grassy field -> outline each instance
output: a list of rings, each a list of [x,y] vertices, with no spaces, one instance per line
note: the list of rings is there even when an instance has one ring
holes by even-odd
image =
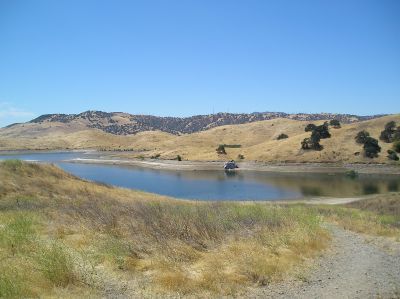
[[[148,194],[82,181],[53,166],[26,163],[10,160],[0,164],[0,264],[5,270],[0,277],[0,296],[61,296],[76,292],[97,295],[104,291],[103,286],[122,279],[141,285],[140,295],[147,296],[158,293],[203,294],[231,294],[239,292],[247,286],[258,284],[262,285],[281,278],[297,266],[327,245],[328,235],[320,226],[320,219],[316,213],[304,207],[257,204],[209,203],[198,203],[178,201]],[[109,286],[114,293],[119,290],[116,286]]]
[[[317,207],[318,212],[326,217],[328,220],[336,223],[347,229],[358,232],[363,233],[381,236],[393,237],[395,240],[400,241],[400,193],[391,193],[384,195],[378,195],[374,197],[340,206],[321,206]]]
[[[37,124],[31,123],[20,125],[6,129],[0,129],[0,149],[81,149],[130,150],[117,154],[126,158],[148,158],[157,156],[161,159],[176,159],[177,155],[181,156],[183,160],[198,160],[203,161],[237,159],[239,154],[244,156],[244,160],[274,162],[329,162],[362,163],[376,162],[381,163],[393,163],[387,157],[387,151],[393,145],[379,141],[382,151],[378,158],[371,159],[363,156],[362,151],[362,146],[355,142],[354,138],[359,131],[368,130],[373,138],[378,138],[386,123],[392,120],[400,124],[400,115],[398,114],[350,124],[344,124],[338,129],[330,128],[331,138],[322,140],[321,144],[325,148],[321,151],[305,151],[300,149],[301,141],[305,138],[310,137],[311,133],[303,130],[309,122],[286,119],[276,119],[251,123],[247,124],[223,126],[192,134],[184,134],[179,136],[157,131],[139,133],[135,135],[122,136],[109,134],[102,131],[81,126],[77,124],[51,123]],[[221,144],[227,144],[226,155],[217,155],[216,148]],[[283,133],[289,135],[287,139],[277,140],[278,136]],[[313,122],[320,125],[323,121]],[[358,151],[362,154],[355,155]]]
[[[351,229],[368,233],[398,236],[399,228],[399,194],[393,194],[341,207],[272,204],[264,203],[204,203],[176,200],[142,192],[134,191],[81,180],[64,172],[55,166],[25,163],[17,160],[10,160],[0,163],[0,291],[0,297],[96,297],[106,294],[110,296],[127,293],[140,297],[164,296],[169,294],[205,297],[240,294],[249,286],[264,285],[280,280],[287,275],[293,275],[305,265],[305,261],[314,256],[329,245],[329,234],[321,225],[324,220],[334,221]]]

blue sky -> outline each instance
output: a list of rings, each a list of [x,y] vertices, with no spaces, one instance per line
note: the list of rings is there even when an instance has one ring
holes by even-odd
[[[119,111],[141,114],[180,116],[218,112],[282,111],[291,113],[302,112],[334,112],[358,114],[400,113],[400,0],[273,1],[262,0],[174,1],[70,0],[66,1],[22,0],[0,0],[0,126],[27,120],[45,113],[76,113],[88,110]]]

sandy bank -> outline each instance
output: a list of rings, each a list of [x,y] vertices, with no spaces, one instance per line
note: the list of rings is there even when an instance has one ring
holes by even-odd
[[[253,171],[305,173],[343,173],[349,170],[354,170],[362,174],[393,174],[400,175],[400,166],[395,165],[377,164],[360,164],[316,163],[295,163],[277,164],[258,162],[238,162],[239,168],[237,171]],[[135,166],[155,169],[196,171],[197,170],[222,170],[224,162],[220,161],[182,161],[170,160],[148,159],[143,160],[107,158],[108,157],[100,157],[98,158],[79,158],[68,160],[65,162],[79,163],[102,164]]]

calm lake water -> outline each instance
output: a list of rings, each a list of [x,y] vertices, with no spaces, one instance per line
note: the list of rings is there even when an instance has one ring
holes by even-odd
[[[0,154],[0,159],[10,159],[35,160],[55,163],[63,169],[82,178],[128,188],[136,189],[180,198],[210,200],[275,200],[300,198],[305,196],[312,197],[326,196],[333,197],[345,197],[387,192],[400,190],[400,176],[392,175],[361,175],[355,179],[348,178],[343,174],[276,173],[253,171],[243,171],[228,173],[222,170],[202,171],[180,171],[158,170],[136,167],[113,165],[102,165],[71,163],[63,161],[75,158],[94,158],[99,154],[76,152],[51,152],[47,153],[16,153],[4,155]]]

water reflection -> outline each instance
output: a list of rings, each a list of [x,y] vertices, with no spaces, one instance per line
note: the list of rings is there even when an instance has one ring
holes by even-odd
[[[387,187],[389,192],[398,192],[399,190],[399,181],[391,181],[389,182]]]
[[[234,171],[224,170],[226,176],[229,177],[234,177],[238,176],[238,172],[236,171]]]
[[[370,183],[368,184],[364,184],[363,187],[363,193],[364,195],[375,194],[379,193],[379,189],[377,185],[376,184],[372,184]]]
[[[300,188],[303,195],[306,196],[322,196],[323,194],[321,190],[321,188],[315,187],[305,186],[301,186]]]
[[[16,158],[54,162],[67,171],[82,178],[114,185],[183,198],[210,200],[273,200],[299,198],[304,196],[315,197],[313,196],[345,197],[391,191],[399,191],[400,176],[380,175],[361,175],[354,179],[350,179],[343,174],[332,173],[328,174],[296,173],[280,173],[253,171],[209,171],[178,171],[156,170],[135,167],[111,165],[100,165],[65,163],[61,162],[63,160],[87,157],[84,153],[46,153],[36,154],[32,153],[9,156],[0,156],[0,158]]]

